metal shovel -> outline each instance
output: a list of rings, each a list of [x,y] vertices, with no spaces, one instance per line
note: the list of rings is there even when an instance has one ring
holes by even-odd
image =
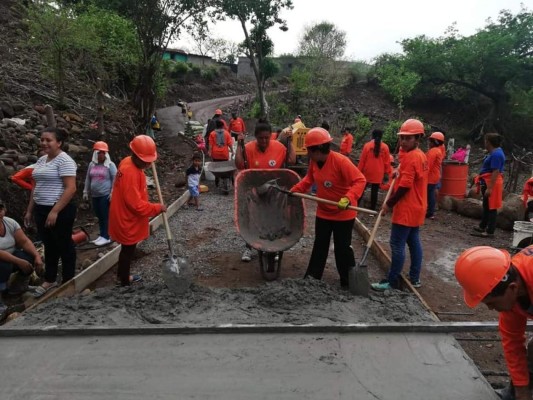
[[[183,294],[189,289],[191,282],[190,270],[188,260],[182,257],[178,257],[174,252],[172,244],[172,235],[170,229],[166,212],[163,212],[162,215],[170,254],[166,256],[162,265],[162,273],[163,279],[168,289],[178,295]],[[152,169],[155,185],[160,203],[164,204],[163,198],[160,186],[156,169],[155,162],[152,162]]]
[[[265,195],[270,189],[274,189],[292,196],[298,197],[317,202],[336,206],[339,204],[334,201],[313,196],[301,193],[291,192],[287,190],[280,187],[277,183],[277,178],[272,180],[268,181],[256,188],[256,191],[259,196]],[[376,211],[359,207],[352,206],[348,206],[347,209],[367,213],[373,215],[379,214]]]
[[[367,242],[366,247],[361,260],[360,263],[356,263],[351,269],[350,267],[348,274],[349,290],[352,294],[367,297],[369,296],[370,282],[369,282],[367,266],[364,264],[365,262],[373,242],[382,217],[382,211],[380,210],[370,236]],[[394,178],[386,194],[384,202],[385,204],[387,202],[393,190],[396,178]]]

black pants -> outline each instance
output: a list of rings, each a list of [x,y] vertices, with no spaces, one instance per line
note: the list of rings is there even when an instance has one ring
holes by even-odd
[[[119,256],[117,273],[117,277],[119,281],[122,286],[128,286],[130,283],[129,279],[131,263],[133,259],[137,243],[132,245],[121,245],[121,250]]]
[[[533,213],[533,200],[527,203],[527,207],[525,216],[525,220],[528,221],[531,217],[530,218],[530,213]]]
[[[327,220],[316,216],[315,223],[315,237],[313,249],[307,270],[305,276],[310,276],[316,279],[321,279],[326,264],[331,236],[333,232],[335,260],[340,279],[341,286],[348,286],[348,270],[355,265],[355,259],[351,243],[354,220],[342,221]]]
[[[17,272],[23,275],[28,276],[30,275],[21,270],[17,265],[9,262],[4,261],[0,261],[0,287],[5,285],[8,281],[11,274]],[[18,249],[13,252],[12,256],[25,260],[29,262],[33,265],[34,261],[34,257],[31,255],[20,249]]]
[[[72,237],[72,230],[76,214],[76,206],[71,203],[58,213],[56,224],[52,227],[45,227],[45,222],[50,211],[52,210],[53,206],[35,205],[34,211],[36,224],[39,235],[43,241],[45,252],[45,265],[46,265],[44,278],[46,282],[51,283],[56,282],[57,278],[59,258],[62,262],[62,282],[64,283],[73,278],[75,274],[76,256],[75,246]]]
[[[380,184],[374,183],[367,183],[365,189],[369,187],[370,187],[370,209],[375,210],[377,206],[378,196]],[[359,204],[363,204],[361,203],[363,196],[364,198],[364,191],[362,195],[360,201],[359,199]]]
[[[485,196],[486,186],[481,185],[481,190],[483,198],[483,210],[482,219],[479,226],[480,228],[486,230],[487,234],[492,234],[495,232],[497,215],[497,209],[492,209],[494,210],[489,209],[489,198]]]

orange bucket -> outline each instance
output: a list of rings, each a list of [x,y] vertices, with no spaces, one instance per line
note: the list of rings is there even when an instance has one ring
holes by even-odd
[[[468,179],[468,164],[462,163],[445,163],[442,164],[442,172],[441,187],[439,191],[439,197],[449,196],[460,199],[465,198]]]
[[[72,234],[72,239],[75,244],[76,245],[87,242],[89,239],[89,235],[85,229],[81,227],[75,227]]]

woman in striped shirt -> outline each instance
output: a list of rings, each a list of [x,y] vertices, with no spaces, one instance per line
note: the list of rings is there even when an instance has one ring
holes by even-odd
[[[42,239],[45,250],[45,267],[44,281],[33,293],[34,297],[40,297],[50,290],[58,285],[57,281],[58,265],[60,257],[62,262],[62,279],[63,283],[73,278],[75,273],[76,255],[74,244],[72,240],[72,230],[76,213],[76,206],[71,202],[76,191],[76,164],[70,156],[61,150],[66,138],[64,131],[56,128],[46,128],[42,131],[40,141],[44,155],[36,163],[32,175],[35,183],[24,219],[25,224],[29,226],[34,216],[39,235]]]

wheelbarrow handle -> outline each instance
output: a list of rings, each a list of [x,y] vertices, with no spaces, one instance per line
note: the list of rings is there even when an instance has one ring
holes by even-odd
[[[338,204],[337,202],[313,196],[306,194],[294,192],[290,192],[285,190],[281,190],[284,192],[292,196],[298,197],[325,204],[333,205],[337,206]],[[352,206],[348,206],[347,209],[366,213],[371,215],[375,215],[379,213],[376,211],[364,208]]]

